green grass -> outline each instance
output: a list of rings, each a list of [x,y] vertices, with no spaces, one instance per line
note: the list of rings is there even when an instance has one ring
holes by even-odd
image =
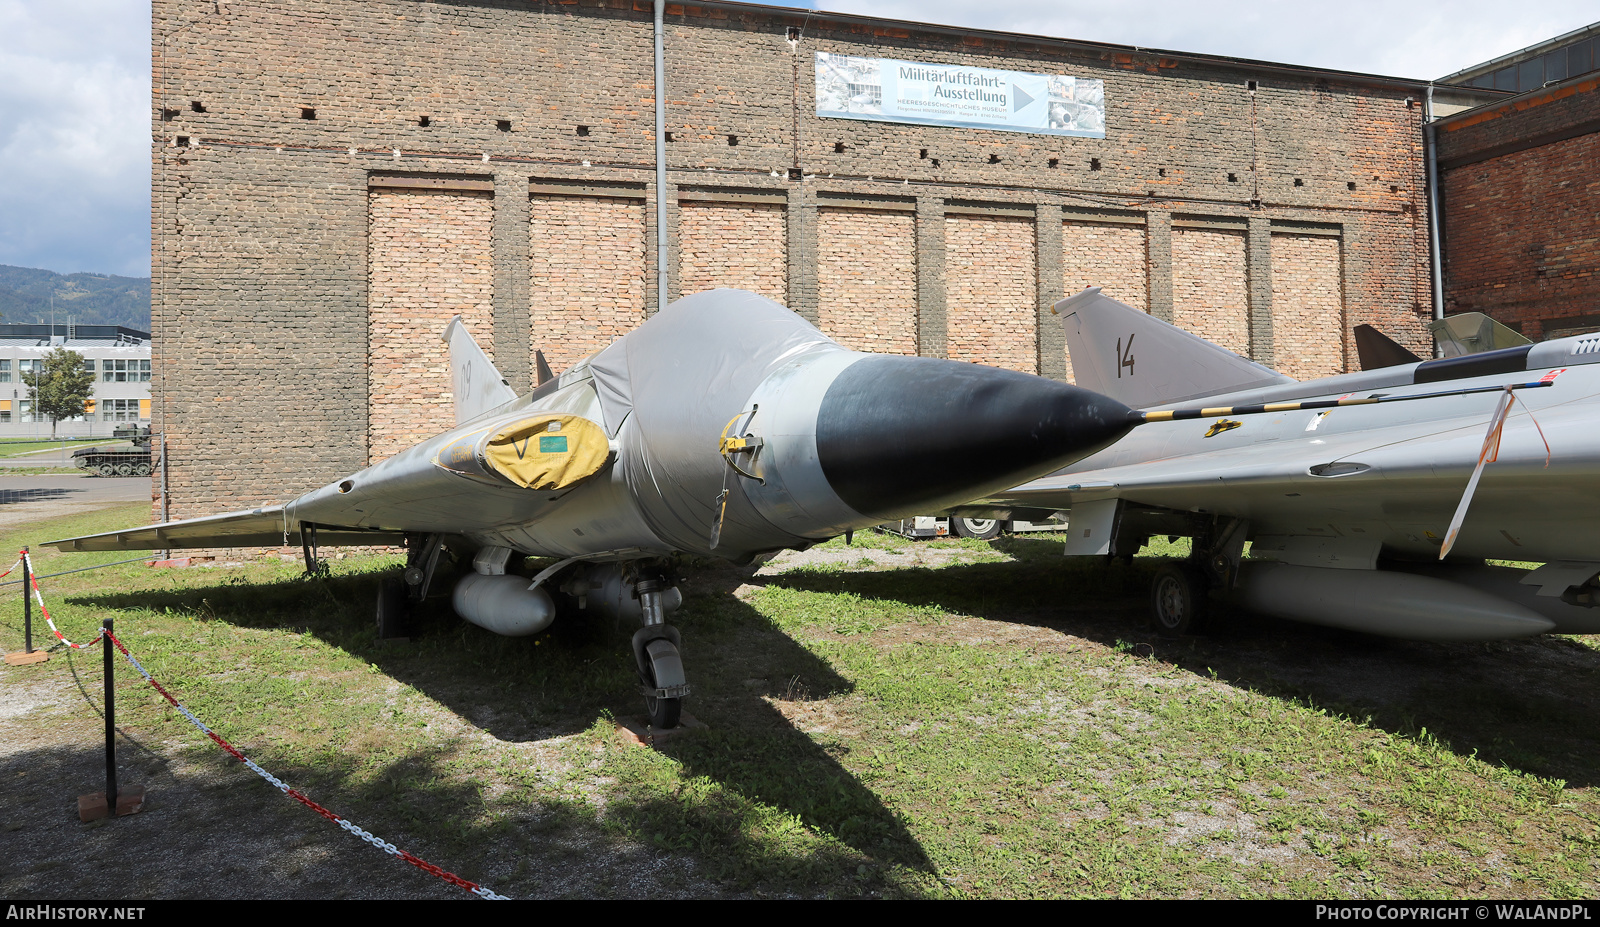
[[[40,441],[0,442],[0,457],[8,458],[25,456],[43,451],[78,448],[102,445],[126,445],[131,448],[125,439],[107,438],[85,440],[71,439],[64,441]]]
[[[1061,558],[1059,539],[918,542],[858,533],[859,560],[754,580],[732,569],[689,574],[679,625],[694,694],[686,707],[709,726],[650,750],[621,744],[611,719],[638,711],[625,629],[562,624],[535,639],[501,639],[454,619],[439,596],[420,615],[425,634],[414,644],[377,642],[370,615],[378,577],[398,561],[369,555],[333,561],[329,579],[301,579],[298,564],[269,561],[215,569],[153,570],[136,563],[46,580],[45,596],[67,636],[85,640],[106,616],[137,655],[193,711],[270,770],[377,833],[512,896],[546,890],[539,874],[573,865],[602,875],[616,854],[641,849],[685,862],[657,877],[659,887],[698,893],[848,897],[1590,897],[1600,890],[1593,863],[1600,834],[1600,748],[1590,702],[1600,654],[1557,638],[1489,645],[1392,645],[1353,635],[1241,618],[1210,638],[1160,642],[1146,632],[1140,612],[1155,559],[1112,565]],[[144,743],[233,765],[130,672],[119,672],[119,715]],[[0,532],[0,549],[142,522],[149,507],[136,506]],[[0,683],[45,678],[99,686],[98,655],[76,655],[34,668],[0,668]],[[37,553],[41,574],[126,555]],[[0,644],[20,645],[20,606],[0,607]],[[874,566],[872,550],[922,555],[927,565],[893,569]],[[606,895],[610,878],[597,874],[574,893]],[[241,769],[230,789],[267,788]]]

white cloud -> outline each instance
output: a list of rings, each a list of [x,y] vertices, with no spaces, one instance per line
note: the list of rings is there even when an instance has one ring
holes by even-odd
[[[149,272],[149,166],[150,6],[138,0],[0,0],[0,34],[7,37],[0,55],[0,262],[63,271],[90,270],[141,276]],[[1238,57],[1422,79],[1434,78],[1588,24],[1596,14],[1591,1],[1542,0],[1510,6],[1489,0],[1310,3],[1273,0],[1228,4],[1151,0],[1106,0],[1042,3],[1037,0],[827,0],[825,9],[865,15]]]
[[[1176,0],[1106,0],[1042,3],[1032,0],[916,0],[833,0],[824,7],[839,12],[1277,62],[1429,80],[1590,24],[1600,15],[1591,1],[1557,0],[1520,3],[1514,9],[1490,0],[1414,0],[1408,3],[1356,0],[1316,3],[1258,0],[1252,3],[1199,3]]]
[[[49,3],[0,0],[0,33],[8,37],[0,53],[0,257],[0,263],[40,267],[65,272],[85,270],[144,277],[149,268],[149,6],[111,0],[53,0]]]

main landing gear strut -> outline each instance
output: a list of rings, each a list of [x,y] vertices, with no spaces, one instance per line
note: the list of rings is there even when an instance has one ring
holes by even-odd
[[[639,580],[634,584],[632,594],[639,601],[643,626],[632,636],[632,644],[651,727],[667,729],[677,726],[681,715],[682,701],[689,693],[680,653],[681,637],[677,629],[665,623],[663,595],[673,587],[663,576]]]
[[[1155,630],[1164,637],[1178,637],[1199,633],[1206,627],[1209,615],[1208,592],[1213,587],[1230,588],[1236,578],[1245,540],[1248,535],[1248,523],[1240,519],[1227,519],[1208,525],[1193,537],[1191,555],[1187,560],[1168,563],[1160,568],[1151,587],[1152,617]]]

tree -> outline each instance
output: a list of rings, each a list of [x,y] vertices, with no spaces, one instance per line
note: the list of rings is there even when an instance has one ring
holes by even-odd
[[[83,415],[95,380],[94,374],[85,369],[85,358],[78,353],[64,348],[57,348],[46,355],[35,369],[23,375],[35,414],[49,416],[52,426],[52,438],[58,421]]]

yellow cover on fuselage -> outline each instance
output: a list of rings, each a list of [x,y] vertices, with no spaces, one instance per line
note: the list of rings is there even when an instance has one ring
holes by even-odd
[[[485,455],[491,467],[498,473],[523,487],[536,490],[554,490],[571,486],[599,471],[605,464],[609,455],[609,442],[602,428],[596,423],[580,416],[563,413],[546,413],[517,421],[492,435],[485,446]]]

